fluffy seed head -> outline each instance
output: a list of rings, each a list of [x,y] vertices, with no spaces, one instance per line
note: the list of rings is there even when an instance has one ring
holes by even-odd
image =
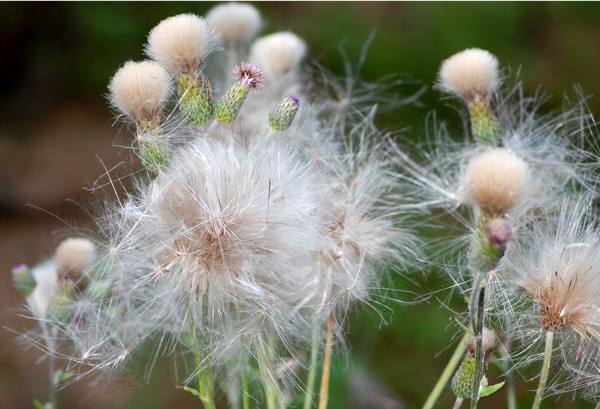
[[[530,176],[528,165],[520,158],[507,149],[501,148],[491,148],[473,158],[466,167],[463,177],[463,186],[470,200],[484,212],[491,215],[500,215],[505,213],[512,207],[521,201],[526,193],[526,189]]]
[[[487,51],[475,48],[460,52],[454,55],[443,62],[439,72],[438,84],[441,89],[446,92],[455,94],[470,102],[477,95],[481,97],[486,97],[495,91],[499,85],[498,70],[499,63],[496,57]]]
[[[206,20],[193,14],[182,14],[165,19],[152,29],[148,37],[148,43],[146,47],[146,54],[166,67],[175,75],[182,73],[197,73],[205,57],[211,50],[213,46],[213,32]]]
[[[305,42],[293,33],[289,32],[280,32],[260,38],[252,45],[250,53],[251,60],[255,61],[265,69],[268,75],[276,76],[280,76],[296,69],[305,56],[307,51]]]
[[[484,327],[482,331],[482,348],[485,353],[486,358],[492,353],[494,348],[497,341],[496,335],[494,331],[485,327]],[[467,343],[466,346],[467,351],[470,355],[475,356],[476,350],[476,341],[474,337],[471,337]]]
[[[70,238],[63,241],[57,248],[55,253],[58,270],[62,273],[80,271],[93,262],[96,256],[96,248],[93,242],[85,238]]]
[[[120,68],[109,83],[109,97],[112,105],[138,123],[146,120],[153,119],[162,112],[165,104],[172,93],[172,86],[170,76],[163,66],[153,61],[134,62],[130,61]]]
[[[206,19],[219,35],[216,40],[222,47],[233,47],[245,44],[249,44],[259,31],[261,26],[261,18],[260,14],[256,8],[249,4],[241,3],[229,3],[219,5],[215,7],[207,14]]]

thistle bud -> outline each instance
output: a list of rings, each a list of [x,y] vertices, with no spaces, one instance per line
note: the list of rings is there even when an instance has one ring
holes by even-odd
[[[13,284],[20,293],[25,296],[30,296],[33,292],[37,284],[36,280],[31,273],[28,267],[24,264],[19,264],[12,269]]]
[[[473,398],[473,385],[475,373],[475,365],[476,345],[475,338],[471,337],[469,341],[466,345],[467,353],[451,381],[451,387],[456,396],[462,398]],[[492,352],[496,342],[496,337],[495,333],[487,328],[483,328],[482,335],[482,348],[485,360]],[[481,380],[479,392],[488,386],[488,378],[484,375]]]
[[[201,76],[197,76],[189,74],[181,74],[177,80],[177,86],[180,96],[180,107],[183,118],[189,123],[199,127],[205,124],[212,118],[214,111],[212,89],[210,81]]]
[[[268,116],[269,124],[274,131],[286,131],[291,125],[299,109],[299,100],[295,96],[291,95],[281,101],[278,106],[271,111]]]

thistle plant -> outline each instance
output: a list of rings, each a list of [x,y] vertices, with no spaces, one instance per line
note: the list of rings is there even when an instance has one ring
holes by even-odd
[[[456,409],[466,400],[475,409],[481,399],[506,389],[510,408],[514,409],[514,375],[540,369],[533,409],[539,408],[543,398],[553,393],[580,392],[596,400],[600,389],[598,343],[600,339],[598,250],[600,237],[594,204],[598,160],[584,140],[593,131],[576,107],[558,115],[541,113],[542,97],[527,97],[491,52],[471,47],[441,62],[436,88],[457,98],[467,126],[459,143],[446,123],[434,121],[433,139],[413,144],[402,140],[396,131],[380,131],[375,124],[379,103],[374,84],[361,85],[355,78],[318,80],[308,65],[308,44],[289,31],[257,38],[264,23],[252,5],[234,3],[217,6],[204,17],[186,13],[163,20],[150,31],[143,51],[152,60],[125,63],[108,82],[108,99],[117,116],[135,127],[132,143],[140,159],[128,164],[130,185],[120,194],[116,175],[108,171],[112,190],[92,211],[95,225],[60,243],[52,257],[33,268],[20,264],[12,269],[13,282],[40,328],[23,333],[23,339],[50,356],[50,390],[47,407],[57,409],[56,389],[94,374],[110,379],[122,376],[122,371],[146,365],[148,379],[159,356],[169,356],[176,368],[176,386],[198,398],[202,407],[215,409],[221,394],[233,408],[328,408],[334,351],[343,349],[352,309],[378,305],[381,292],[400,294],[400,289],[383,289],[384,277],[399,271],[404,278],[433,264],[444,264],[451,282],[449,297],[458,293],[466,303],[464,311],[456,313],[460,342],[423,408],[433,408],[446,388],[454,393]],[[416,235],[423,224],[441,229],[436,239]],[[459,221],[459,238],[441,221],[448,215]],[[505,379],[494,383],[490,367],[500,365]],[[429,294],[419,294],[409,301],[432,299]],[[139,359],[151,350],[150,363]],[[71,372],[57,370],[62,361]]]

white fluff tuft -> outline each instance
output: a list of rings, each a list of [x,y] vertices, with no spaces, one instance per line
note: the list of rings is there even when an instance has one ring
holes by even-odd
[[[514,206],[522,201],[529,189],[530,175],[527,163],[510,151],[503,148],[491,148],[474,157],[468,164],[464,172],[462,184],[470,200],[487,214],[492,215],[502,215],[508,211]]]
[[[476,96],[487,97],[496,90],[500,83],[498,72],[499,63],[496,57],[487,51],[475,48],[471,48],[454,55],[443,62],[439,72],[438,85],[443,91],[457,95],[470,102]]]
[[[159,64],[153,61],[134,62],[130,61],[120,68],[110,82],[108,87],[110,92],[109,96],[111,104],[124,114],[139,123],[145,120],[153,119],[160,114],[173,91],[171,78],[167,71]]]
[[[220,46],[227,48],[238,48],[249,44],[257,35],[261,27],[261,17],[259,12],[256,8],[249,4],[243,3],[228,3],[215,6],[206,16],[207,21],[214,28],[215,32],[219,36],[215,39]]]
[[[282,76],[288,73],[298,70],[300,62],[306,57],[307,49],[305,42],[296,35],[290,32],[279,32],[261,38],[254,42],[250,51],[250,59],[263,68],[266,76]]]
[[[214,48],[214,35],[206,20],[193,14],[182,14],[165,19],[152,29],[148,37],[148,43],[146,47],[146,54],[151,58],[159,62],[169,69],[175,75],[182,73],[197,73],[206,56]]]
[[[76,271],[80,271],[82,270],[93,262],[96,256],[96,249],[95,245],[91,240],[84,238],[70,238],[63,241],[57,248],[55,254],[58,270],[63,272]]]

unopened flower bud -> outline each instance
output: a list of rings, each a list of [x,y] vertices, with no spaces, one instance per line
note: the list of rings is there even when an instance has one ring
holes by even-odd
[[[451,388],[456,396],[465,399],[469,399],[473,398],[473,385],[475,373],[475,365],[476,361],[475,356],[476,352],[475,343],[475,339],[472,337],[466,345],[467,353],[451,381]],[[486,359],[493,350],[496,340],[494,332],[484,327],[482,335],[482,348]],[[484,375],[481,380],[480,387],[480,391],[488,385],[488,378]]]
[[[276,131],[286,131],[291,125],[299,109],[299,101],[294,95],[290,95],[279,103],[279,105],[270,112],[268,118],[270,127]]]
[[[27,296],[31,295],[35,289],[37,283],[31,272],[28,267],[24,264],[19,264],[12,269],[12,273],[13,283],[15,287],[22,295]]]
[[[485,236],[489,244],[495,247],[500,250],[505,249],[508,243],[512,240],[513,236],[513,231],[508,221],[504,218],[495,218],[488,221],[485,226]]]

